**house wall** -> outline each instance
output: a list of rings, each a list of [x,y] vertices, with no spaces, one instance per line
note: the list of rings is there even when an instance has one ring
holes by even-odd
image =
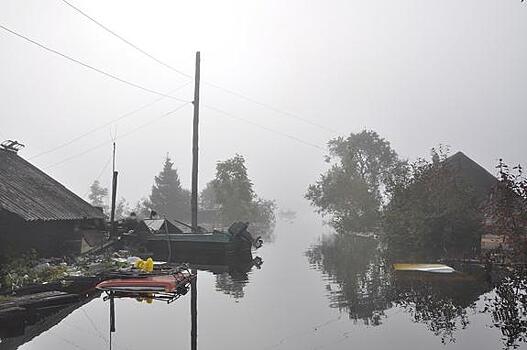
[[[12,214],[0,211],[0,256],[6,257],[22,253],[34,249],[38,252],[40,256],[61,256],[80,253],[81,245],[81,238],[83,229],[96,226],[96,222],[92,220],[76,221],[72,220],[66,221],[45,221],[27,222]]]

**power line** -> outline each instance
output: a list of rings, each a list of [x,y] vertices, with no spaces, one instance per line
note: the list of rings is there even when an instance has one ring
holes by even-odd
[[[94,181],[99,181],[102,176],[110,163],[113,157],[112,153],[109,158],[108,158],[100,172]],[[84,198],[89,194],[90,190],[86,191],[82,198]]]
[[[296,114],[279,109],[273,106],[266,103],[261,102],[251,98],[235,91],[225,88],[213,83],[204,81],[204,83],[210,86],[221,90],[227,93],[235,96],[268,109],[280,114],[288,116],[292,118],[311,125],[315,127],[323,130],[329,133],[336,134],[340,133],[336,130],[302,117]]]
[[[113,140],[105,141],[94,146],[86,150],[73,155],[62,160],[52,164],[44,168],[44,170],[49,170],[47,169],[53,168],[66,162],[73,159],[77,158],[113,142],[118,139],[121,139],[143,128],[148,126],[153,123],[165,117],[175,113],[180,110],[187,105],[192,102],[187,102],[161,115],[154,119],[142,124],[135,128],[117,137]]]
[[[28,158],[28,160],[32,160],[40,157],[47,154],[54,152],[67,146],[89,135],[102,129],[107,126],[133,115],[159,102],[166,98],[163,96],[152,101],[122,115],[107,122],[101,125],[91,129],[86,132],[75,137],[65,142],[45,151],[43,151],[33,156]],[[187,86],[191,82],[188,82],[174,90],[168,93],[173,93]]]
[[[143,86],[124,79],[83,62],[76,59],[44,45],[32,39],[6,27],[0,24],[0,28],[10,33],[47,51],[55,54],[84,67],[99,73],[100,74],[118,81],[125,84],[150,93],[184,102],[189,102],[174,96],[168,95],[159,91],[148,88]]]
[[[150,54],[146,51],[142,49],[125,38],[115,32],[100,22],[66,0],[62,0],[64,3],[85,17],[90,20],[103,29],[112,35],[119,39],[125,43],[151,59],[169,69],[189,78],[192,78],[192,75],[191,75],[179,70],[165,62],[158,59],[154,56]]]
[[[292,135],[273,129],[252,121],[238,116],[228,112],[220,109],[213,106],[204,104],[203,107],[210,109],[229,117],[238,120],[242,121],[268,131],[272,133],[277,134],[308,146],[315,148],[319,150],[325,151],[325,148],[310,142],[304,140]]]
[[[298,115],[275,107],[269,104],[259,101],[240,93],[211,82],[204,81],[204,83],[210,86],[223,91],[227,93],[263,107],[278,113],[300,121],[333,134],[340,134],[337,130],[331,128],[302,117]],[[104,30],[144,55],[161,65],[175,72],[188,78],[192,78],[193,76],[176,68],[157,58],[143,49],[142,49],[130,41],[109,28],[97,20],[66,0],[60,0],[70,7],[97,25]]]

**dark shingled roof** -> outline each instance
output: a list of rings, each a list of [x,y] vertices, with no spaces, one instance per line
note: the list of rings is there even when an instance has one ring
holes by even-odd
[[[71,220],[100,218],[104,217],[102,212],[88,203],[43,172],[19,156],[14,152],[0,149],[0,209],[13,213],[27,221],[42,220],[46,221],[55,220]]]
[[[497,184],[497,178],[490,173],[484,168],[467,156],[462,152],[458,152],[446,159],[447,164],[453,167],[457,173],[459,175],[472,187],[478,199],[482,201],[487,199],[491,191]]]

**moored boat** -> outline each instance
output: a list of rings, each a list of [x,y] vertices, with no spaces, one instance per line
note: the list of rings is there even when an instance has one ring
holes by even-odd
[[[109,279],[99,283],[95,288],[107,293],[109,297],[132,297],[136,298],[147,297],[153,299],[165,300],[170,302],[187,293],[190,287],[191,281],[197,277],[188,270],[180,270],[175,272],[157,275],[142,274],[138,275],[124,276],[120,278]]]
[[[149,230],[141,229],[137,230],[129,237],[144,245],[148,250],[153,252],[158,256],[162,256],[169,252],[174,256],[182,253],[197,252],[204,253],[211,252],[229,254],[241,254],[250,252],[252,248],[259,248],[263,242],[260,237],[254,238],[248,230],[249,224],[244,222],[237,222],[231,225],[228,230],[223,231],[217,230],[210,232],[190,232],[186,233],[181,230],[176,231],[167,219],[164,220],[168,223],[164,225],[157,225],[161,228],[157,230],[151,230],[152,225],[148,222],[142,227],[149,227]]]
[[[395,271],[421,272],[432,273],[452,273],[456,272],[452,267],[442,264],[432,264],[410,263],[397,263],[392,265]]]

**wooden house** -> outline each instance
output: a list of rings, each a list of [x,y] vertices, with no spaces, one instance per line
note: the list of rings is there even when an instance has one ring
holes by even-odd
[[[99,232],[100,228],[104,227],[104,213],[99,209],[95,208],[42,171],[19,156],[15,149],[3,146],[0,150],[0,257],[11,256],[34,249],[43,256],[61,256],[72,253],[80,252],[84,232],[92,234]]]

